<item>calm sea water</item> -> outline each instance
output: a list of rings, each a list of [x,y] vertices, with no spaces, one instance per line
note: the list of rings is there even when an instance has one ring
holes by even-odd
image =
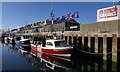
[[[14,72],[12,71],[16,72],[21,71],[21,72],[26,71],[31,72],[29,71],[34,72],[40,71],[51,72],[82,72],[80,71],[86,72],[91,71],[89,72],[102,71],[107,71],[105,72],[112,71],[116,71],[117,68],[113,66],[112,67],[112,62],[110,61],[107,62],[102,59],[102,56],[91,55],[79,52],[79,51],[74,52],[70,58],[61,58],[57,57],[44,54],[32,51],[31,50],[31,55],[30,53],[26,54],[21,53],[19,50],[12,48],[9,47],[11,46],[4,44],[0,43],[0,46],[2,50],[2,71],[4,72],[8,71],[9,72],[9,71]]]

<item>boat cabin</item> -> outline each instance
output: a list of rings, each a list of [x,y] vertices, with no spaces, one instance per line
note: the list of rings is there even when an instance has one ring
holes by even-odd
[[[46,47],[53,47],[51,48],[56,47],[68,47],[69,45],[68,46],[64,40],[56,40],[50,39],[52,40],[46,40]]]
[[[47,47],[48,49],[48,47],[52,48],[59,47],[68,47],[69,45],[68,46],[64,40],[58,40],[51,39],[43,41],[41,40],[36,40],[31,43],[37,46],[40,45],[43,47]]]

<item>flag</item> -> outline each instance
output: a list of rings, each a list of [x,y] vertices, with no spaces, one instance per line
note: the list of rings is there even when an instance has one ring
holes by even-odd
[[[46,20],[45,20],[41,22],[43,23],[41,24],[46,24]]]
[[[40,25],[37,23],[34,25],[38,27]]]
[[[31,25],[34,26],[34,23]]]
[[[52,19],[50,18],[46,20],[46,22],[47,24],[51,24],[52,23]]]
[[[42,24],[42,21],[41,21],[37,23],[40,24],[38,25]]]
[[[30,24],[26,26],[28,27],[28,28],[32,26]]]
[[[66,17],[68,18],[72,18],[72,14],[70,13],[68,13]]]
[[[64,16],[62,16],[61,20],[62,22],[66,21],[66,17]]]
[[[50,24],[50,22],[48,18],[46,21],[47,24]]]
[[[56,17],[52,19],[54,20],[54,23],[56,23],[57,18]]]
[[[29,25],[32,26],[32,24]]]
[[[56,20],[57,23],[61,21],[60,20],[58,17]]]
[[[74,18],[79,18],[79,13],[77,12],[73,12],[75,13],[71,16]]]

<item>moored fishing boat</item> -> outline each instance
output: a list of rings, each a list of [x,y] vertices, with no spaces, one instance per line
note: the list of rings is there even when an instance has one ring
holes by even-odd
[[[73,49],[74,48],[66,44],[64,40],[58,40],[52,39],[48,39],[48,41],[47,39],[45,44],[44,46],[42,41],[34,41],[31,45],[31,50],[32,50],[36,51],[41,52],[52,55],[66,57],[70,57],[72,53]]]
[[[71,56],[72,50],[73,52],[73,47],[70,46],[66,44],[64,40],[56,40],[52,39],[50,40],[46,40],[46,46],[45,47],[41,47],[41,51],[44,53],[58,56]]]
[[[30,41],[29,36],[20,36],[16,37],[16,42],[15,40],[16,44],[16,47],[19,48],[30,51],[31,50],[30,45]]]

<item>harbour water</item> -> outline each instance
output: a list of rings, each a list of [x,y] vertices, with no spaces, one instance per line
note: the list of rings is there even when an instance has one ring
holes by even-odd
[[[80,71],[85,72],[97,72],[95,71],[99,72],[103,71],[108,72],[116,71],[117,72],[117,68],[119,68],[119,63],[118,65],[117,63],[118,66],[116,67],[114,66],[114,62],[113,62],[110,60],[107,61],[103,60],[102,56],[96,55],[88,54],[78,51],[78,50],[73,53],[71,57],[66,59],[67,58],[61,58],[57,57],[44,54],[32,51],[30,52],[32,53],[21,53],[18,49],[12,48],[10,46],[3,43],[0,43],[0,46],[2,50],[2,72],[7,72],[5,71],[10,72],[8,71],[12,72],[16,72],[21,71],[21,72],[26,71],[24,72],[28,71],[35,72],[39,71],[52,72],[82,72]]]

